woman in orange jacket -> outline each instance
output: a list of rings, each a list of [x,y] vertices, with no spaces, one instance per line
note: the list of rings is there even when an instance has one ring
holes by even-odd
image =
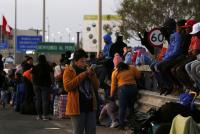
[[[111,94],[110,92],[111,97],[113,97],[115,93],[116,90],[118,90],[119,106],[119,117],[120,129],[124,129],[125,123],[124,121],[126,113],[127,108],[134,108],[134,103],[136,100],[138,92],[136,81],[136,79],[139,79],[140,77],[140,73],[135,66],[128,65],[122,62],[122,58],[120,57],[118,53],[116,53],[113,60],[115,67],[115,69],[112,74],[111,85]],[[131,113],[132,109],[130,111]]]
[[[96,132],[96,113],[97,105],[95,93],[95,90],[97,90],[99,86],[99,82],[93,69],[91,68],[87,68],[87,55],[85,51],[81,49],[77,49],[74,53],[72,64],[65,67],[65,69],[63,77],[64,88],[68,93],[67,101],[66,114],[67,115],[71,117],[73,129],[73,134],[95,134]]]

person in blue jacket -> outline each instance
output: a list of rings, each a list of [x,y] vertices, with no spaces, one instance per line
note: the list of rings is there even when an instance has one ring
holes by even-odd
[[[161,94],[165,93],[165,95],[170,94],[173,89],[173,77],[171,75],[170,68],[176,63],[176,59],[182,54],[182,36],[180,32],[180,26],[183,26],[185,24],[185,20],[178,20],[176,24],[176,31],[170,35],[169,41],[169,45],[167,51],[164,56],[162,61],[156,63],[154,67],[157,72],[159,73],[158,76],[160,81],[162,81],[159,83],[162,83],[161,92],[160,92]]]
[[[104,34],[103,40],[104,38],[105,45],[103,49],[103,55],[106,59],[110,58],[110,56],[109,52],[112,45],[112,39],[110,34],[109,33],[105,35]]]

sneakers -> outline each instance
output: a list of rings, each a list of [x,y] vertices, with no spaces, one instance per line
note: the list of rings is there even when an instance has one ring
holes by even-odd
[[[42,117],[41,116],[37,116],[36,119],[37,120],[42,120]]]
[[[51,120],[51,118],[46,116],[42,116],[42,120],[44,121]]]
[[[117,128],[115,127],[119,126],[119,124],[116,120],[115,122],[112,122],[110,128]]]
[[[36,120],[43,120],[44,121],[51,120],[51,118],[46,116],[38,116],[37,115]]]

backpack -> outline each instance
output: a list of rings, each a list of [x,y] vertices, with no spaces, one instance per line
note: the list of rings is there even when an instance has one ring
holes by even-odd
[[[197,95],[195,92],[191,92],[189,93],[184,93],[180,94],[179,99],[179,103],[189,108],[191,109],[189,110],[193,110],[194,108],[194,102]]]

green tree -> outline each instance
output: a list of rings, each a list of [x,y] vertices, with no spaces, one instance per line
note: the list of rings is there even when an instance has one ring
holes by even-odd
[[[131,37],[135,37],[136,33],[145,30],[149,30],[155,27],[161,26],[164,21],[168,16],[177,20],[182,18],[186,19],[190,19],[192,18],[198,21],[200,20],[200,16],[199,12],[200,8],[200,0],[122,0],[121,4],[117,12],[121,17],[122,19],[121,32],[124,34],[125,38]]]

